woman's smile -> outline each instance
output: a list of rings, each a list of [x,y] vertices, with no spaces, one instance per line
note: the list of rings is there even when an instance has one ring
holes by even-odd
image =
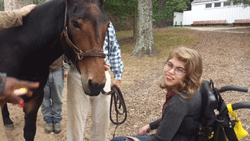
[[[174,78],[168,75],[166,75],[166,79],[167,81],[171,81],[175,79]]]

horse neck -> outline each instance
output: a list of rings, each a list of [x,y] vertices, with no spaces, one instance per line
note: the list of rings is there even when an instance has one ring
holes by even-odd
[[[57,34],[62,31],[63,27],[64,17],[65,13],[65,0],[51,0],[47,2],[37,6],[36,9],[31,12],[28,16],[23,19],[24,24],[25,26],[25,23],[29,24],[31,20],[32,21],[37,21],[40,23],[43,23],[43,25],[40,24],[39,26],[41,27],[40,30],[53,31],[57,33]],[[34,22],[36,23],[38,22]]]
[[[63,29],[64,22],[65,8],[65,0],[51,0],[47,2],[37,6],[27,17],[23,19],[23,24],[24,28],[25,28],[32,33],[34,33],[32,32],[30,27],[35,27],[35,28],[37,35],[34,35],[32,42],[36,44],[42,45],[39,47],[39,52],[41,52],[46,53],[47,61],[48,64],[50,64],[56,59],[63,54],[63,53],[60,41],[60,35]]]

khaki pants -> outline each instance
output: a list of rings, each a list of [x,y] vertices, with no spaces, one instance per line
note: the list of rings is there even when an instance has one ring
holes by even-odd
[[[91,115],[92,125],[90,131],[90,136],[89,140],[92,141],[105,141],[107,140],[107,136],[109,125],[109,115],[110,99],[110,95],[106,95],[100,94],[101,95],[95,97],[91,97],[85,94],[82,87],[81,82],[81,78],[80,74],[75,67],[71,67],[70,71],[68,75],[68,80],[67,84],[68,89],[67,100],[67,141],[83,141],[84,139],[84,128],[90,104],[91,106]],[[106,70],[105,74],[107,79],[104,89],[104,91],[109,92],[111,88],[111,80],[110,75]]]
[[[0,113],[0,141],[8,141],[6,133],[5,129],[6,130],[4,126],[2,115],[2,113]],[[1,108],[0,107],[0,109],[1,109]]]

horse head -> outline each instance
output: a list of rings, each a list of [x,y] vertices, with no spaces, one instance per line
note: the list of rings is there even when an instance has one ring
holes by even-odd
[[[103,4],[103,0],[77,0],[73,1],[67,0],[67,5],[66,10],[67,15],[65,20],[67,24],[64,30],[64,35],[66,31],[67,32],[65,37],[68,45],[71,48],[66,51],[69,55],[65,54],[72,60],[73,60],[77,68],[81,75],[82,86],[85,94],[92,96],[96,96],[100,93],[104,86],[106,81],[104,63],[105,54],[103,52],[103,47],[105,36],[109,23],[109,21],[102,8]]]

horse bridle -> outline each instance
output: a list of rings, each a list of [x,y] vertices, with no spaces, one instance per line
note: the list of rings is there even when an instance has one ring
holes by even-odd
[[[117,125],[116,128],[120,125],[126,121],[127,117],[127,111],[124,99],[120,90],[117,86],[114,86],[111,91],[107,93],[103,91],[102,90],[102,94],[107,95],[111,94],[110,112],[110,119],[112,123]],[[97,57],[104,58],[107,56],[103,53],[103,49],[97,48],[95,48],[89,51],[84,52],[71,42],[71,41],[68,36],[67,19],[67,3],[66,1],[65,13],[64,28],[61,36],[61,40],[63,39],[62,37],[63,35],[68,46],[69,46],[73,49],[77,56],[78,61],[79,60],[81,60],[85,57]],[[116,121],[113,120],[111,114],[113,102],[114,100],[114,104],[116,113]],[[120,122],[118,120],[118,115],[123,115],[124,113],[125,115],[124,119]],[[109,33],[107,29],[108,35],[108,45],[109,43]],[[113,136],[114,138],[115,132],[116,130],[115,129]],[[122,112],[119,111],[119,109],[122,109]],[[116,106],[119,105],[118,107]]]
[[[67,21],[67,3],[66,1],[65,11],[64,28],[61,34],[61,39],[62,41],[62,36],[66,37],[65,38],[65,40],[68,46],[72,48],[75,53],[76,53],[77,57],[78,60],[82,60],[85,57],[96,57],[105,58],[106,56],[103,52],[103,48],[95,48],[91,50],[87,51],[85,51],[85,52],[80,49],[78,48],[80,47],[78,47],[72,43],[72,42],[69,38],[68,32]]]

